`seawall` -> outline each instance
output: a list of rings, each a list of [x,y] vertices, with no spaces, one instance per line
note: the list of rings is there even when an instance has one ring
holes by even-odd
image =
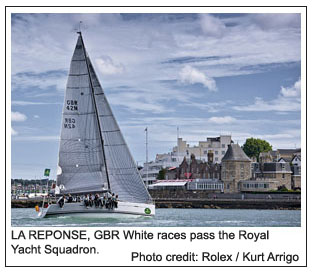
[[[230,199],[224,200],[220,199],[212,200],[194,200],[180,199],[182,200],[162,199],[163,200],[157,199],[159,200],[155,200],[156,208],[194,208],[217,209],[285,209],[296,210],[301,209],[301,204],[300,200],[265,200],[237,200],[239,199],[231,200]]]
[[[278,193],[274,192],[270,193],[240,193],[232,194],[214,193],[210,191],[196,191],[174,190],[151,190],[150,193],[155,202],[157,208],[204,208],[227,209],[301,209],[301,195],[297,193]]]
[[[153,190],[149,192],[156,204],[156,208],[198,208],[231,209],[301,209],[301,196],[297,193],[263,193],[257,194],[247,193],[243,194],[239,193],[235,194],[229,194],[213,193],[210,191],[185,191],[179,190],[175,191],[161,190]],[[42,205],[42,199],[11,199],[11,208],[33,208],[37,205],[41,207]]]

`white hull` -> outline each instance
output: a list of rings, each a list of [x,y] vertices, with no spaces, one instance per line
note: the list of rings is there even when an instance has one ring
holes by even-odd
[[[40,213],[40,217],[59,216],[70,215],[68,216],[91,217],[95,217],[100,218],[122,216],[131,216],[135,215],[140,216],[155,216],[155,205],[153,204],[136,203],[128,202],[118,202],[118,208],[110,209],[103,207],[85,207],[83,202],[79,202],[77,203],[65,203],[63,207],[64,208],[60,208],[58,204],[49,205],[49,207],[44,209]]]

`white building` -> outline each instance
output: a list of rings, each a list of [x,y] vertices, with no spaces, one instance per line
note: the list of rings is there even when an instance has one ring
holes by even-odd
[[[155,161],[150,161],[148,164],[144,163],[144,168],[140,172],[140,173],[145,184],[151,184],[156,182],[159,171],[164,168],[178,167],[186,156],[186,159],[190,159],[192,154],[194,154],[196,159],[208,162],[208,152],[212,157],[214,163],[220,163],[227,150],[229,144],[234,143],[231,139],[231,135],[221,135],[218,137],[209,137],[204,141],[199,141],[197,146],[191,146],[185,141],[181,138],[178,138],[177,145],[173,147],[172,152],[167,153],[163,154],[157,154]],[[148,183],[147,180],[147,175],[148,177]]]
[[[173,156],[182,163],[184,157],[190,159],[191,154],[194,154],[197,159],[205,161],[208,161],[208,153],[213,153],[213,163],[220,163],[227,150],[229,144],[233,142],[231,139],[231,135],[221,135],[218,137],[209,137],[204,141],[199,141],[197,145],[193,146],[189,146],[189,144],[181,138],[178,138],[178,145],[173,148]]]
[[[155,161],[151,161],[147,163],[144,163],[144,167],[140,171],[141,176],[145,184],[151,184],[156,182],[159,171],[163,168],[165,168],[178,167],[180,163],[177,160],[173,155],[172,153],[167,153],[165,154],[157,154],[156,157]]]

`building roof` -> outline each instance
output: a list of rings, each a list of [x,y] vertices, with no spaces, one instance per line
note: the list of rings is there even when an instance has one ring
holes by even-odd
[[[291,162],[295,159],[297,158],[300,162],[301,160],[301,155],[294,155],[292,159],[291,158]]]
[[[152,184],[148,185],[149,188],[154,187],[169,187],[184,186],[190,181],[188,180],[183,180],[185,181],[177,180],[164,180],[162,181],[158,181],[154,184]]]
[[[204,183],[213,184],[224,183],[220,180],[215,178],[211,178],[207,179],[194,179],[189,183]]]
[[[220,142],[220,138],[223,137],[231,137],[231,135],[221,135],[218,137],[207,137],[206,141],[209,142]],[[234,143],[232,139],[231,138],[231,143]],[[204,142],[203,140],[202,142]]]
[[[222,161],[251,161],[242,149],[238,144],[230,144],[228,147],[227,151],[222,159]]]
[[[292,158],[281,157],[278,161],[278,162],[282,163],[284,161],[286,163],[290,163],[292,160]]]
[[[220,137],[207,137],[207,141],[213,141],[220,142]]]
[[[290,164],[288,163],[281,163],[275,162],[271,162],[269,163],[264,163],[263,168],[263,172],[291,172]]]
[[[299,149],[278,149],[278,152],[281,154],[290,154],[301,153],[301,148],[297,148]]]
[[[268,153],[270,153],[272,157],[278,157],[279,153],[277,150],[273,150]]]

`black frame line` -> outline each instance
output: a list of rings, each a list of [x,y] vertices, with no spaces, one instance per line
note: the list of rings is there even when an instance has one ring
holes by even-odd
[[[270,267],[274,268],[285,267],[289,268],[302,267],[307,267],[308,253],[308,226],[308,201],[307,199],[308,189],[307,185],[308,181],[307,168],[308,170],[307,150],[308,146],[307,139],[307,129],[308,123],[307,125],[308,118],[307,113],[308,97],[307,93],[308,87],[308,83],[307,79],[308,73],[308,64],[307,66],[308,54],[307,48],[308,40],[308,34],[307,30],[308,26],[308,6],[282,6],[284,5],[276,6],[219,6],[214,6],[5,6],[5,14],[4,18],[5,22],[5,62],[4,66],[5,72],[5,110],[4,108],[5,116],[5,182],[5,188],[4,193],[6,196],[6,183],[7,171],[6,160],[7,152],[6,131],[7,127],[6,120],[7,119],[6,115],[7,107],[6,103],[7,97],[6,92],[7,84],[6,80],[7,74],[6,70],[7,60],[7,55],[6,57],[7,49],[7,26],[6,22],[7,14],[7,8],[19,8],[17,7],[33,8],[85,8],[89,7],[94,8],[100,7],[101,8],[171,8],[169,7],[178,8],[188,8],[192,7],[199,8],[201,7],[206,8],[212,7],[210,8],[255,8],[262,7],[272,8],[276,7],[281,8],[305,8],[306,22],[306,87],[306,152],[306,184],[305,182],[306,190],[306,253],[306,264],[302,266],[237,266],[181,266],[145,266],[147,265],[137,266],[138,265],[133,266],[127,265],[129,266],[17,266],[7,265],[7,259],[6,254],[7,242],[6,237],[7,224],[6,207],[7,199],[5,195],[5,199],[5,242],[5,267],[131,267],[169,267],[167,268],[176,267],[193,267],[191,268],[204,267],[208,268],[211,267],[234,267],[232,268],[241,267]]]

